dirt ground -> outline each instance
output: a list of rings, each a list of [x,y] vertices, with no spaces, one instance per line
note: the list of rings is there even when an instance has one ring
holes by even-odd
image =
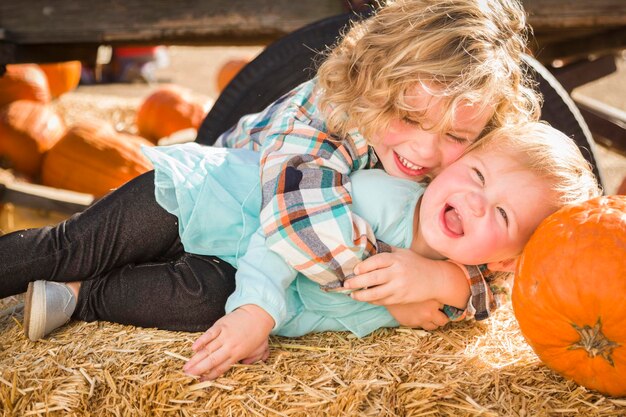
[[[195,47],[169,46],[168,51],[170,63],[167,67],[157,70],[156,74],[158,83],[175,83],[190,88],[198,94],[211,99],[216,99],[219,93],[216,84],[216,80],[219,69],[228,59],[239,58],[251,59],[261,52],[262,47]],[[626,55],[618,58],[618,71],[606,77],[583,86],[574,91],[573,96],[578,94],[590,97],[604,102],[626,112]],[[601,146],[596,146],[595,150],[603,177],[606,194],[614,193],[626,175],[626,156],[615,153]],[[99,84],[101,85],[80,86],[72,95],[88,95],[93,94],[121,98],[136,99],[138,104],[156,85],[138,84]]]

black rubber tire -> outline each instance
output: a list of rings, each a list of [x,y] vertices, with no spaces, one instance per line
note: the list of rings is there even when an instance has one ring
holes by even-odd
[[[351,20],[361,18],[353,12],[324,19],[301,28],[274,42],[241,70],[224,89],[201,124],[196,141],[202,144],[212,145],[222,133],[234,125],[244,115],[258,112],[295,87],[313,77],[315,73],[315,61],[325,49],[335,43],[342,30]]]
[[[595,143],[592,135],[582,115],[571,97],[549,70],[535,59],[529,56],[525,56],[524,60],[530,71],[533,77],[538,83],[538,89],[542,93],[544,102],[541,112],[541,119],[546,121],[552,126],[564,133],[575,141],[583,155],[592,166],[599,183],[602,184],[602,176],[597,164],[597,159],[595,155]]]
[[[315,61],[320,57],[319,53],[336,42],[342,30],[351,20],[361,18],[361,16],[352,13],[330,17],[313,23],[290,34],[269,45],[263,52],[241,70],[225,88],[204,120],[198,132],[197,143],[212,145],[220,135],[234,125],[241,116],[260,111],[284,94],[301,83],[313,77],[315,72]],[[525,56],[525,62],[538,84],[538,88],[543,95],[542,119],[574,139],[583,154],[592,166],[598,181],[602,183],[601,175],[596,162],[593,138],[585,122],[570,96],[551,73],[541,63],[529,56]]]

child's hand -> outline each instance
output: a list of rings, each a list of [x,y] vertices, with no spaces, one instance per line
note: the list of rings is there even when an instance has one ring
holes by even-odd
[[[401,325],[414,328],[422,328],[426,330],[433,330],[446,325],[449,321],[448,317],[439,309],[443,306],[435,300],[427,300],[419,303],[391,305],[385,307],[389,312]]]
[[[241,361],[248,363],[266,359],[269,354],[268,337],[274,325],[274,321],[268,313],[256,305],[248,304],[241,307],[221,318],[216,323],[194,342],[192,348],[196,354],[184,365],[183,370],[186,374],[197,375],[202,375],[202,380],[209,380],[217,378],[227,371],[232,365]]]
[[[354,291],[351,295],[355,300],[368,302],[379,305],[388,305],[415,303],[436,298],[440,278],[443,273],[441,267],[442,261],[437,261],[425,258],[410,250],[394,248],[393,253],[383,253],[375,255],[363,261],[356,266],[354,271],[356,275],[344,282],[344,287],[352,289],[367,288],[362,290]]]

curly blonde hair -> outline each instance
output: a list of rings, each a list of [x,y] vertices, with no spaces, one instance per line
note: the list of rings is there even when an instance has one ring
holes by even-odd
[[[465,153],[487,148],[510,155],[524,167],[528,168],[535,175],[549,184],[554,196],[554,201],[547,202],[554,205],[555,210],[565,205],[572,204],[578,204],[600,195],[602,191],[590,164],[584,157],[575,142],[563,133],[544,122],[525,122],[500,127],[493,130],[466,149]]]
[[[386,2],[374,16],[354,24],[339,43],[330,52],[317,71],[322,96],[321,103],[327,115],[327,124],[330,131],[342,138],[355,128],[370,140],[387,129],[391,120],[414,111],[406,100],[409,90],[417,85],[428,86],[430,94],[445,98],[445,115],[433,129],[441,129],[449,125],[458,104],[469,102],[493,106],[495,110],[486,130],[517,120],[538,120],[541,99],[533,89],[530,79],[521,68],[521,57],[526,45],[527,33],[525,12],[517,0],[397,0]]]

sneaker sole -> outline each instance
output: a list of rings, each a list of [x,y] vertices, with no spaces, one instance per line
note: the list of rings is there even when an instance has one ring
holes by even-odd
[[[29,283],[25,299],[24,328],[25,335],[32,341],[36,341],[44,337],[45,333],[46,313],[46,302],[45,281],[36,281]]]

